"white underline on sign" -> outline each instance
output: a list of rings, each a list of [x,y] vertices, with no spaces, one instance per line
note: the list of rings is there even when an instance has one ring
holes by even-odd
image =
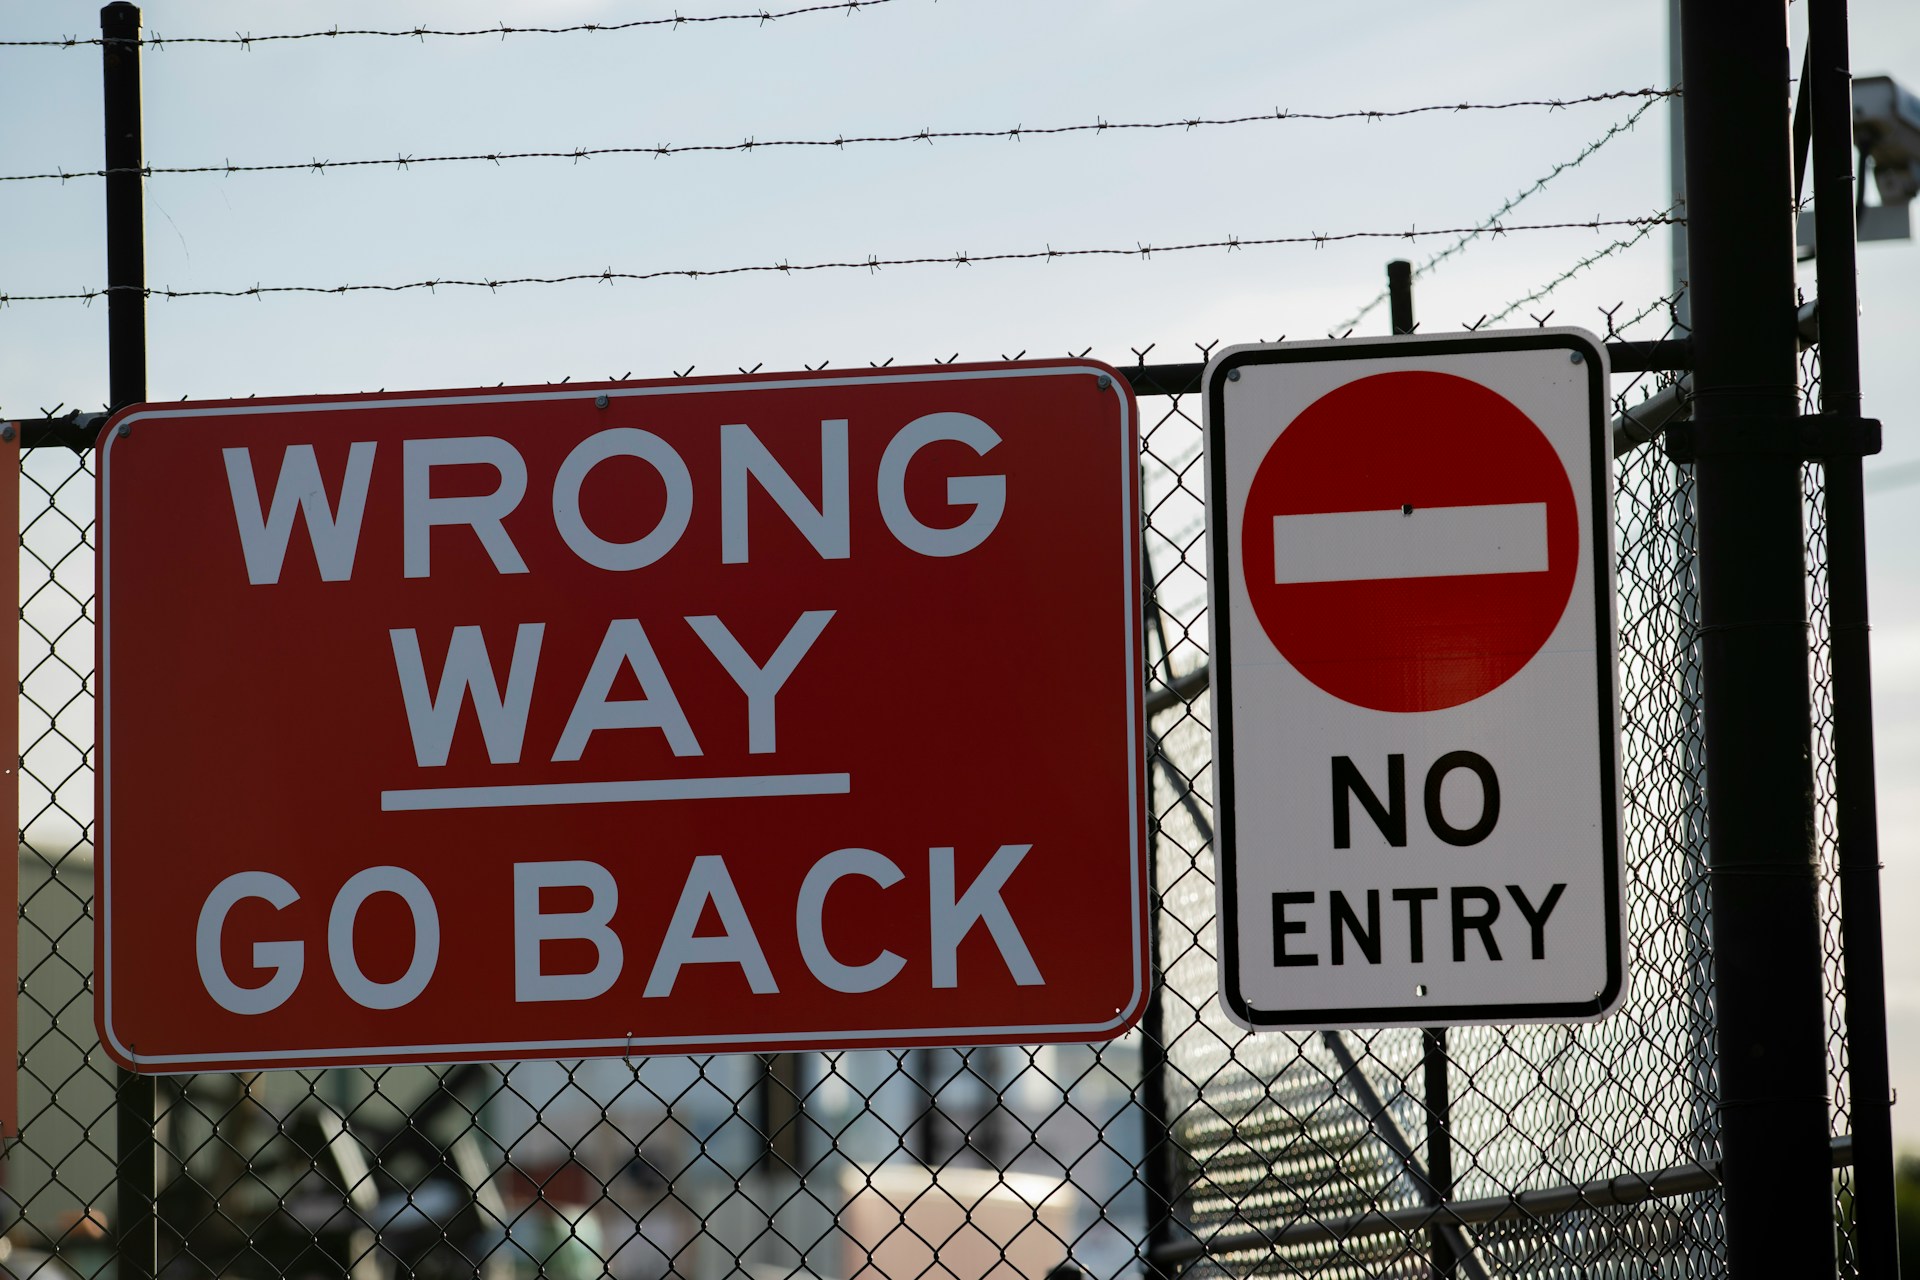
[[[849,794],[849,773],[819,773],[541,784],[516,784],[470,787],[389,790],[381,792],[382,811],[408,811],[523,807],[697,799],[721,799]]]
[[[1275,585],[1542,572],[1548,568],[1546,503],[1516,503],[1492,505],[1401,507],[1373,510],[1280,515],[1273,518]]]

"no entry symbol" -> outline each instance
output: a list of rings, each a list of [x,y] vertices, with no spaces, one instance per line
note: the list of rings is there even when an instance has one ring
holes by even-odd
[[[1411,370],[1379,373],[1346,384],[1310,404],[1281,432],[1254,474],[1239,532],[1246,589],[1266,636],[1290,664],[1320,689],[1346,702],[1383,712],[1424,712],[1460,705],[1495,690],[1524,667],[1550,638],[1567,605],[1581,551],[1576,501],[1562,461],[1540,428],[1506,398],[1477,382],[1449,374]]]

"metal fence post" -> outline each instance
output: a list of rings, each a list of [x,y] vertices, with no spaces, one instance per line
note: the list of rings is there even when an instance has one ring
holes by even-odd
[[[762,1166],[770,1176],[778,1174],[783,1167],[798,1179],[804,1179],[803,1153],[804,1095],[800,1054],[794,1053],[761,1055],[761,1077],[758,1087],[758,1125],[762,1134]]]
[[[1450,1128],[1450,1088],[1446,1027],[1422,1027],[1422,1081],[1427,1147],[1426,1174],[1435,1203],[1445,1204],[1453,1198],[1452,1147]],[[1404,260],[1393,260],[1387,267],[1392,334],[1409,335],[1415,331],[1412,291],[1412,264]],[[1457,1257],[1451,1241],[1440,1227],[1429,1229],[1431,1265],[1435,1276],[1448,1277],[1457,1273]]]
[[[144,255],[143,156],[141,101],[141,12],[137,5],[118,0],[101,9],[103,93],[106,238],[107,260],[110,400],[114,409],[146,399],[146,313]]]
[[[1147,1228],[1142,1254],[1148,1276],[1162,1278],[1177,1275],[1181,1266],[1162,1262],[1159,1255],[1172,1240],[1173,1217],[1178,1196],[1173,1177],[1174,1142],[1166,1094],[1167,1061],[1163,999],[1165,976],[1161,969],[1160,951],[1162,899],[1156,884],[1150,896],[1148,927],[1149,965],[1149,990],[1142,1018],[1142,1073],[1139,1102],[1143,1131],[1142,1164],[1138,1174],[1144,1190]]]
[[[1396,335],[1410,334],[1414,332],[1412,293],[1412,264],[1405,260],[1394,260],[1387,264],[1388,285],[1391,332]]]
[[[1835,454],[1823,460],[1831,637],[1835,795],[1848,1058],[1848,1100],[1854,1144],[1854,1222],[1860,1275],[1889,1277],[1900,1273],[1894,1211],[1891,1111],[1876,818],[1865,533],[1861,458]],[[1810,0],[1809,59],[1820,330],[1821,412],[1856,419],[1861,411],[1855,236],[1856,184],[1847,0]]]
[[[140,71],[141,10],[133,3],[115,2],[101,9],[108,312],[109,399],[112,409],[146,399],[146,361],[143,178]],[[158,1269],[156,1194],[156,1091],[153,1078],[121,1070],[116,1072],[116,1127],[117,1157],[114,1216],[120,1276],[125,1280],[156,1276]]]
[[[1190,781],[1173,765],[1158,734],[1152,730],[1153,713],[1149,710],[1148,853],[1147,998],[1141,1021],[1142,1063],[1138,1101],[1143,1127],[1142,1165],[1138,1175],[1144,1190],[1147,1229],[1141,1252],[1148,1277],[1161,1280],[1181,1274],[1182,1263],[1164,1261],[1164,1253],[1171,1244],[1180,1198],[1176,1167],[1177,1149],[1167,1087],[1169,1064],[1164,998],[1167,982],[1162,953],[1164,900],[1160,886],[1161,811],[1153,797],[1153,771],[1157,766],[1207,846],[1213,842],[1210,823],[1195,801]],[[1176,689],[1166,625],[1151,555],[1142,545],[1142,597],[1147,629],[1159,657],[1149,659],[1149,689],[1156,679],[1168,690]]]
[[[1776,1275],[1830,1276],[1834,1263],[1820,942],[1812,834],[1811,726],[1798,412],[1787,13],[1783,0],[1757,6],[1742,0],[1683,0],[1682,37],[1695,390],[1693,439],[1698,493],[1707,794],[1729,1273],[1738,1280]]]

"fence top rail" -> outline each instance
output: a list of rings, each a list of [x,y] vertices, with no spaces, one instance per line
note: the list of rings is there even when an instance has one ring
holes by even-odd
[[[80,452],[94,447],[107,413],[74,411],[58,416],[15,420],[6,424],[20,431],[22,448],[60,447]],[[1606,348],[1612,370],[1617,373],[1678,372],[1690,368],[1690,344],[1685,338],[1642,342],[1608,342]],[[1138,396],[1175,396],[1199,393],[1205,362],[1151,364],[1139,363],[1118,369]]]

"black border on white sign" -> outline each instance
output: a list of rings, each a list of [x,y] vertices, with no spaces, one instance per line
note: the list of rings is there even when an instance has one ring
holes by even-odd
[[[1607,411],[1609,392],[1604,347],[1578,330],[1549,329],[1488,334],[1364,338],[1235,349],[1217,356],[1204,373],[1210,639],[1210,691],[1214,742],[1215,845],[1219,883],[1218,938],[1221,1000],[1236,1021],[1252,1029],[1317,1029],[1587,1021],[1607,1016],[1625,995],[1626,976],[1622,930],[1622,870],[1620,856],[1619,714],[1611,527],[1611,452]],[[1232,648],[1226,590],[1233,531],[1221,508],[1225,501],[1224,388],[1231,371],[1245,366],[1561,349],[1581,354],[1588,373],[1590,505],[1589,549],[1595,560],[1592,582],[1596,637],[1596,701],[1599,741],[1607,981],[1592,1000],[1559,1003],[1414,1005],[1382,1007],[1269,1010],[1250,1007],[1240,993],[1238,899],[1234,860],[1236,775],[1233,747]]]

